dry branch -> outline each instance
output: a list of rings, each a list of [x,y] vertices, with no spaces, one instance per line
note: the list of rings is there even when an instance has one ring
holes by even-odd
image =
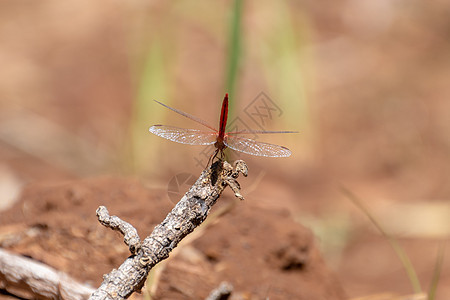
[[[206,219],[211,208],[215,203],[227,185],[231,187],[237,198],[244,199],[240,193],[240,187],[236,179],[240,173],[247,177],[247,167],[244,161],[236,161],[234,169],[228,162],[217,161],[209,168],[204,170],[196,182],[166,217],[162,223],[156,226],[151,234],[140,243],[135,229],[129,224],[114,216],[110,217],[106,208],[100,207],[97,211],[99,219],[102,224],[115,230],[119,230],[125,236],[124,240],[133,254],[118,268],[111,271],[108,275],[104,275],[104,280],[100,287],[91,295],[90,299],[127,299],[133,292],[140,291],[152,267],[168,257],[170,253],[186,235],[190,233]]]
[[[0,249],[0,288],[7,290],[11,294],[32,299],[86,299],[94,290],[93,288],[79,283],[65,273],[57,271],[48,266],[25,257],[9,253],[7,251]]]
[[[98,219],[101,224],[114,230],[118,231],[124,235],[124,240],[125,244],[129,247],[129,249],[132,254],[136,254],[136,251],[141,248],[141,242],[136,229],[130,224],[122,220],[116,216],[110,216],[108,211],[106,207],[100,206],[96,212]]]

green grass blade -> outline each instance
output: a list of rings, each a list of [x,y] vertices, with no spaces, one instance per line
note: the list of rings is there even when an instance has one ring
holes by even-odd
[[[160,144],[152,145],[150,136],[148,129],[156,119],[158,112],[154,107],[155,103],[151,99],[165,99],[169,92],[170,76],[166,70],[169,68],[165,58],[168,54],[164,51],[164,45],[160,38],[154,38],[153,43],[149,46],[144,55],[140,60],[141,68],[137,71],[137,87],[136,96],[133,103],[133,112],[130,130],[131,141],[128,146],[128,152],[126,168],[133,174],[139,173],[145,170],[145,166],[153,165],[158,159],[157,148]]]
[[[239,66],[239,61],[241,49],[241,23],[243,6],[244,0],[235,0],[233,5],[232,14],[230,21],[230,31],[228,51],[226,81],[225,87],[227,92],[230,94],[230,102],[232,102],[234,98],[235,94],[237,78]]]
[[[428,295],[429,295],[428,299],[430,300],[434,300],[435,298],[437,288],[439,281],[442,268],[443,264],[445,250],[446,246],[446,242],[442,242],[439,247],[438,254],[434,271],[433,276],[429,290]]]
[[[410,281],[414,291],[416,294],[422,293],[422,289],[419,280],[412,264],[409,258],[403,249],[398,243],[396,239],[386,232],[381,225],[371,213],[368,208],[364,206],[362,200],[357,197],[350,191],[346,188],[341,186],[341,190],[343,194],[357,206],[369,219],[388,241],[393,249],[400,260]]]

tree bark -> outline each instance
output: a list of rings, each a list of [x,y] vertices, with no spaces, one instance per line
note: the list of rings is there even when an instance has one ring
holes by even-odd
[[[94,290],[92,287],[81,284],[66,274],[41,263],[35,261],[29,258],[14,254],[8,253],[7,251],[0,249],[0,288],[4,289],[10,293],[23,298],[34,299],[66,299],[68,300],[87,299]]]
[[[118,269],[114,269],[108,274],[104,276],[104,280],[100,287],[91,295],[90,299],[126,299],[134,292],[141,290],[149,272],[156,264],[168,257],[170,253],[186,235],[190,233],[205,220],[209,213],[211,208],[217,201],[226,186],[230,187],[239,199],[244,199],[240,193],[240,186],[236,180],[240,173],[247,177],[247,167],[244,161],[236,161],[234,168],[227,162],[219,160],[212,164],[208,169],[204,170],[196,182],[160,224],[155,227],[152,233],[141,242],[134,227],[115,216],[111,217],[105,207],[99,207],[97,214],[100,222],[111,229],[120,231],[124,236],[124,241],[128,246],[132,254]]]

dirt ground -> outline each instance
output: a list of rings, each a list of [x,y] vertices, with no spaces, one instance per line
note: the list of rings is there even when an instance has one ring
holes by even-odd
[[[318,1],[275,2],[269,3],[245,1],[241,32],[241,57],[235,94],[231,95],[230,117],[262,130],[249,113],[262,91],[278,108],[262,129],[299,130],[299,134],[267,137],[264,141],[286,145],[294,154],[287,159],[240,157],[249,164],[249,178],[239,178],[246,201],[237,204],[228,189],[213,211],[233,206],[227,214],[214,219],[183,242],[152,278],[140,299],[151,293],[156,299],[202,299],[224,280],[233,284],[236,294],[245,299],[416,299],[410,279],[388,241],[345,195],[343,187],[355,194],[367,207],[371,214],[395,239],[409,257],[425,294],[431,286],[439,249],[450,236],[450,84],[449,1],[364,1],[340,0],[324,4]],[[148,133],[148,127],[157,123],[200,129],[150,100],[156,99],[217,124],[227,67],[231,2],[192,4],[186,1],[169,3],[161,1],[98,2],[87,0],[46,2],[5,0],[0,2],[0,247],[33,258],[68,273],[83,282],[97,287],[103,275],[119,265],[129,254],[119,234],[105,229],[96,220],[95,209],[105,204],[110,212],[134,224],[143,238],[159,223],[207,163],[199,161],[201,149],[169,142]],[[450,248],[445,249],[436,300],[450,300]]]
[[[242,295],[243,299],[327,299],[344,299],[344,292],[335,275],[329,270],[320,254],[313,235],[311,231],[293,221],[286,210],[270,210],[260,207],[255,203],[236,203],[227,195],[218,206],[234,205],[230,212],[214,220],[204,228],[199,228],[195,237],[183,243],[163,266],[164,270],[157,284],[155,299],[203,299],[224,280],[233,285],[236,295]],[[66,182],[49,185],[36,184],[26,188],[22,197],[10,210],[2,212],[0,222],[2,248],[34,259],[66,272],[82,282],[97,286],[102,282],[102,275],[119,266],[130,253],[117,233],[104,228],[96,221],[95,210],[100,205],[106,205],[111,213],[116,213],[135,226],[143,237],[149,234],[154,226],[162,220],[172,207],[166,195],[161,195],[137,180],[110,177]]]

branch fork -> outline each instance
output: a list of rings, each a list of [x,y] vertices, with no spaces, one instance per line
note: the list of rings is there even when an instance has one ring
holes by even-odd
[[[240,160],[236,161],[233,168],[227,161],[218,160],[202,173],[195,183],[160,224],[155,227],[152,233],[141,242],[136,229],[130,224],[115,216],[110,216],[106,207],[100,206],[97,210],[97,216],[100,223],[105,226],[119,232],[124,235],[124,241],[132,255],[117,269],[112,270],[109,274],[104,276],[104,280],[100,287],[91,295],[90,299],[126,299],[134,292],[139,292],[144,284],[150,270],[158,263],[168,257],[170,252],[177,246],[180,241],[202,223],[208,215],[211,208],[217,201],[226,186],[230,186],[236,197],[244,201],[244,197],[240,193],[240,186],[237,180],[239,174],[247,176],[248,168],[244,161]]]

